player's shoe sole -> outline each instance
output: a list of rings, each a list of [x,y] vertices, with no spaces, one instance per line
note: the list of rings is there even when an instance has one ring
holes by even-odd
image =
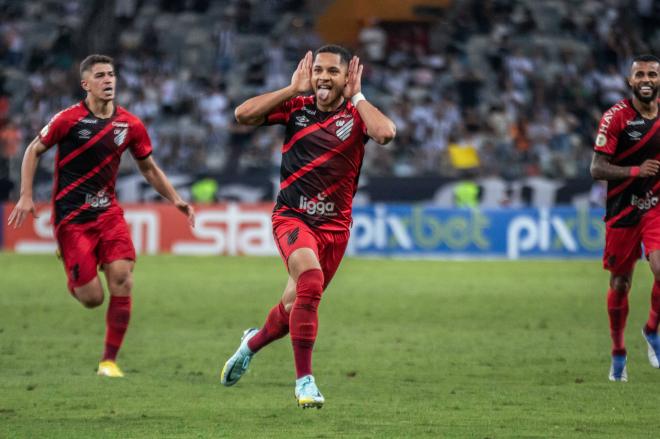
[[[237,383],[240,379],[247,371],[252,358],[255,354],[250,352],[247,346],[248,341],[258,332],[258,328],[250,328],[245,330],[241,339],[241,343],[236,351],[225,363],[221,372],[221,383],[225,386],[232,386]]]
[[[106,360],[99,363],[97,371],[97,375],[102,376],[114,378],[119,378],[124,377],[123,373],[116,363],[113,361]]]
[[[647,344],[647,352],[649,361],[652,367],[656,368],[660,368],[660,337],[657,333],[653,334],[647,334],[642,328],[642,334]]]
[[[627,367],[627,356],[623,355],[613,355],[609,375],[609,380],[615,382],[628,382]]]
[[[314,377],[311,374],[296,380],[296,386],[294,394],[297,401],[298,406],[303,409],[311,408],[315,408],[319,409],[323,407],[325,400],[323,396],[318,389],[315,383]]]

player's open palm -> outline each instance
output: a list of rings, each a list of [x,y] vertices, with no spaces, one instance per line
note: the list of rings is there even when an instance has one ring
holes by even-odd
[[[656,176],[660,170],[660,161],[652,159],[649,159],[644,161],[640,167],[640,171],[639,176],[643,178],[646,177]]]
[[[313,56],[311,51],[307,51],[306,56],[302,58],[292,76],[291,84],[299,94],[306,93],[312,89],[311,79],[312,73]]]
[[[361,92],[361,78],[363,69],[363,65],[361,65],[359,57],[355,56],[351,59],[348,68],[347,81],[343,93],[343,97],[347,99],[351,98],[356,94]]]
[[[28,216],[30,214],[32,214],[34,218],[37,218],[36,211],[32,198],[21,197],[16,205],[10,214],[8,218],[8,225],[12,225],[16,228],[20,227]]]

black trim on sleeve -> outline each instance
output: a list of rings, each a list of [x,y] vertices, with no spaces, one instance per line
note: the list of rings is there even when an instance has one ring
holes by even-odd
[[[153,151],[150,151],[148,154],[142,157],[135,157],[136,160],[144,160],[148,158],[148,157],[152,155]]]

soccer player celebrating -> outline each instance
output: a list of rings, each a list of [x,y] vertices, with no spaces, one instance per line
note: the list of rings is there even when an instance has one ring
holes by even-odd
[[[317,333],[318,319],[317,311],[322,294],[335,274],[347,246],[351,221],[352,199],[356,190],[364,153],[364,146],[370,137],[380,144],[388,144],[395,135],[395,125],[361,94],[361,78],[363,65],[345,49],[334,44],[318,48],[313,58],[311,51],[300,61],[288,87],[249,99],[235,109],[237,122],[250,125],[281,124],[286,126],[285,140],[282,149],[280,188],[273,214],[273,233],[289,275],[286,287],[279,303],[271,309],[261,330],[252,328],[245,331],[238,349],[225,364],[221,374],[221,382],[227,386],[234,385],[246,371],[253,355],[265,346],[289,333],[293,350],[296,374],[295,395],[299,406],[320,408],[325,401],[318,389],[312,371],[312,352]],[[314,94],[305,96],[310,90]]]
[[[660,84],[660,60],[655,56],[644,55],[634,58],[628,80],[633,93],[632,98],[620,101],[603,114],[598,130],[591,167],[592,178],[608,181],[606,213],[606,239],[603,260],[604,268],[610,271],[610,287],[607,294],[607,304],[612,342],[612,361],[609,376],[610,381],[627,381],[627,356],[624,340],[624,330],[628,313],[628,297],[635,263],[640,258],[642,243],[655,279],[651,296],[651,307],[648,320],[643,329],[643,335],[648,347],[648,358],[653,367],[660,368],[660,338],[657,333],[660,316],[660,186],[660,119],[658,115],[658,88]]]
[[[146,180],[163,196],[173,203],[179,211],[186,215],[191,226],[194,222],[193,208],[181,199],[163,172],[153,160],[151,142],[143,124],[138,118],[121,107],[114,104],[116,77],[112,58],[102,55],[90,55],[80,63],[81,86],[87,93],[84,100],[56,114],[26,149],[21,170],[21,197],[7,220],[9,224],[19,228],[30,214],[36,215],[32,196],[34,176],[40,156],[54,145],[58,145],[55,166],[52,219],[59,250],[63,260],[68,279],[68,286],[73,296],[88,308],[98,307],[104,301],[104,291],[97,272],[97,266],[104,271],[110,296],[106,319],[105,350],[97,371],[98,375],[113,377],[124,376],[115,361],[129,323],[131,311],[132,273],[136,257],[135,251],[123,213],[115,198],[115,185],[120,159],[124,151],[129,149]]]

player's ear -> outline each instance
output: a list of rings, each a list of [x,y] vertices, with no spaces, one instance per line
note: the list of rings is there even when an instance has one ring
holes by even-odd
[[[80,83],[83,90],[88,91],[89,91],[89,87],[88,83],[86,79],[81,79]]]

